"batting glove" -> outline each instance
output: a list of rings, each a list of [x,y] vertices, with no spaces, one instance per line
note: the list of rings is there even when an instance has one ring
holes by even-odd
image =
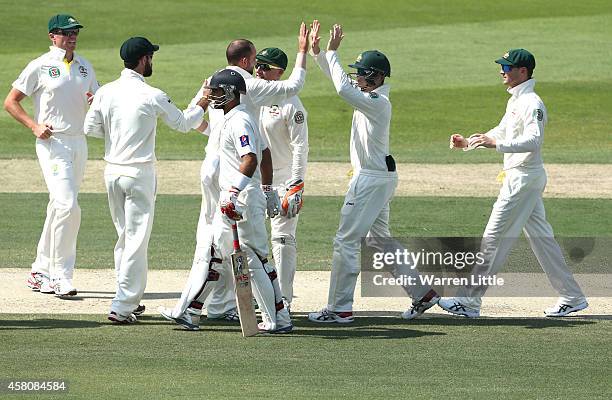
[[[241,220],[243,216],[242,209],[238,206],[237,202],[237,198],[240,192],[237,188],[233,187],[230,190],[221,192],[219,201],[221,212],[229,219],[233,221],[237,221]]]
[[[266,198],[266,211],[269,218],[271,219],[278,215],[280,210],[280,199],[277,190],[270,185],[261,185],[262,189]]]
[[[285,193],[281,206],[281,215],[288,218],[292,218],[296,216],[299,212],[302,207],[303,203],[303,199],[304,183],[302,180],[297,180],[290,184]]]

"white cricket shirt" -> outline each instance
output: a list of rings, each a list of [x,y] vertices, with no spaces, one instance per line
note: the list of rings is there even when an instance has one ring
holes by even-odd
[[[535,80],[531,79],[507,90],[511,95],[508,101],[505,114],[498,126],[488,131],[486,135],[496,139],[496,150],[504,154],[504,170],[520,167],[532,169],[542,168],[543,162],[541,152],[544,136],[544,127],[547,121],[547,111],[541,98],[534,92]]]
[[[260,192],[261,177],[259,166],[261,162],[262,154],[264,147],[256,124],[251,115],[247,112],[245,104],[240,104],[223,116],[223,120],[218,130],[220,136],[219,153],[219,186],[221,190],[229,190],[238,179],[240,172],[239,168],[242,161],[241,157],[247,154],[252,153],[256,155],[258,166],[255,171],[250,182],[243,191],[246,192],[248,188],[253,188]]]
[[[29,63],[17,79],[13,82],[12,87],[32,98],[34,109],[34,119],[39,123],[47,123],[51,125],[53,132],[72,136],[83,135],[83,122],[88,109],[87,92],[95,93],[99,87],[92,65],[82,57],[75,53],[71,63],[65,62],[65,50],[51,45],[49,52],[42,55]]]
[[[355,108],[353,115],[350,142],[350,157],[352,166],[355,173],[362,169],[381,171],[388,171],[386,163],[386,157],[389,153],[389,130],[392,110],[389,98],[390,86],[385,84],[370,92],[364,92],[352,85],[349,78],[339,63],[336,51],[321,52],[314,58],[323,71],[330,76],[337,92],[343,99]]]
[[[308,149],[308,136],[307,113],[297,95],[271,106],[264,106],[260,108],[260,124],[261,132],[270,146],[274,170],[273,185],[280,186],[296,180],[304,180],[306,172]]]
[[[130,69],[123,69],[120,78],[101,87],[97,93],[85,119],[84,129],[86,134],[106,139],[104,160],[112,164],[127,165],[152,162],[156,160],[155,153],[155,139],[158,115],[172,129],[184,132],[197,128],[202,122],[204,111],[200,106],[190,107],[183,111],[179,110],[164,92],[147,84],[142,75]]]

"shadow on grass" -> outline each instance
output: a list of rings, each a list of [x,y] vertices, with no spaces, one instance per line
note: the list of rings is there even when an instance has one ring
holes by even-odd
[[[113,291],[79,291],[79,295],[75,297],[83,299],[87,298],[94,299],[113,299],[116,293]],[[143,300],[166,299],[180,299],[181,293],[179,292],[155,292],[151,293],[145,293],[143,296]]]
[[[0,331],[16,330],[45,329],[45,330],[52,329],[73,329],[94,328],[98,328],[104,325],[98,321],[88,320],[60,319],[62,318],[39,318],[41,319],[23,320],[0,320]]]
[[[360,320],[348,325],[341,326],[337,324],[323,325],[308,322],[305,317],[293,318],[294,332],[287,334],[261,334],[256,337],[277,338],[284,338],[288,337],[295,338],[307,338],[311,337],[333,339],[399,339],[416,338],[426,336],[443,336],[447,333],[411,329],[407,326],[402,326],[387,318],[369,318]],[[183,329],[177,325],[164,319],[153,317],[143,317],[138,320],[150,325],[166,325],[174,331],[183,331],[194,334],[218,333],[222,332],[240,334],[240,326],[238,322],[201,319],[200,330],[196,332]]]
[[[347,326],[366,325],[382,325],[423,326],[510,326],[523,327],[527,329],[539,329],[559,327],[576,327],[594,324],[598,321],[612,320],[612,315],[598,315],[570,316],[561,318],[539,317],[482,317],[474,319],[443,314],[427,314],[415,320],[404,320],[399,317],[399,313],[391,313],[387,311],[371,311],[357,314],[354,323]],[[307,313],[296,313],[291,315],[303,321],[305,326],[311,327],[320,326],[326,326],[316,323],[307,320]],[[339,329],[345,328],[342,324],[330,324],[329,326]]]

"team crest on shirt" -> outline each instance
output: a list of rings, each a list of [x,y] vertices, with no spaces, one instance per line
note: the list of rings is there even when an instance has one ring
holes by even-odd
[[[272,117],[276,117],[280,116],[280,110],[278,105],[272,105],[269,110],[269,112]]]
[[[533,113],[533,117],[535,117],[538,121],[542,121],[543,119],[543,111],[540,109],[535,109]]]
[[[60,69],[57,67],[50,67],[48,71],[49,76],[52,78],[57,78],[61,76]]]
[[[79,73],[80,73],[82,77],[87,77],[88,73],[88,72],[87,68],[83,66],[79,66]]]
[[[249,145],[249,139],[248,135],[244,135],[240,136],[240,142],[242,147],[245,147]]]
[[[303,123],[305,119],[304,115],[302,111],[297,111],[294,115],[294,119],[295,123],[300,124],[302,124]]]

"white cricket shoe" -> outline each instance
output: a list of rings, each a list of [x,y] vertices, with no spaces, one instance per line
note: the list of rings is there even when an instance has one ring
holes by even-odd
[[[272,325],[268,322],[263,321],[265,322],[262,322],[258,323],[258,328],[260,332],[261,333],[278,334],[282,334],[291,333],[293,329],[293,325],[291,323],[277,327],[276,328],[276,324],[272,324]],[[271,326],[273,326],[272,330]]]
[[[559,302],[554,306],[549,308],[544,311],[546,317],[562,317],[567,315],[571,313],[586,309],[588,307],[588,303],[586,300],[576,305],[572,305],[566,304]]]
[[[429,292],[419,300],[413,301],[412,305],[410,309],[402,313],[401,316],[404,319],[411,320],[419,317],[426,311],[435,305],[439,302],[441,298],[435,291],[432,290]]]
[[[47,286],[49,285],[49,276],[39,272],[30,272],[30,273],[27,280],[27,286],[33,291],[40,291],[42,284],[46,282]]]
[[[326,308],[323,308],[320,312],[309,313],[308,318],[310,321],[320,323],[341,323],[341,324],[354,322],[353,312],[334,312],[330,311]]]
[[[172,313],[173,309],[159,306],[158,311],[162,316],[168,320],[173,321],[187,330],[196,331],[200,329],[199,325],[200,319],[200,315],[189,313],[191,312],[186,312],[179,316],[175,317]]]
[[[113,311],[111,311],[108,315],[107,319],[111,321],[115,324],[131,324],[137,322],[137,318],[134,314],[130,313],[129,315],[122,315],[117,313]]]
[[[73,286],[71,281],[68,279],[59,279],[54,281],[51,285],[55,293],[55,296],[61,298],[68,298],[77,295],[77,289]]]
[[[233,308],[221,314],[217,314],[207,313],[207,319],[216,320],[225,320],[231,322],[239,322],[239,316],[237,308]]]
[[[44,280],[43,280],[40,287],[39,292],[45,294],[54,294],[55,292],[53,282],[52,282],[48,279]]]
[[[478,318],[480,315],[480,310],[476,309],[466,306],[454,298],[450,298],[446,299],[442,298],[437,303],[441,308],[450,313],[456,315],[464,316],[470,318]]]

